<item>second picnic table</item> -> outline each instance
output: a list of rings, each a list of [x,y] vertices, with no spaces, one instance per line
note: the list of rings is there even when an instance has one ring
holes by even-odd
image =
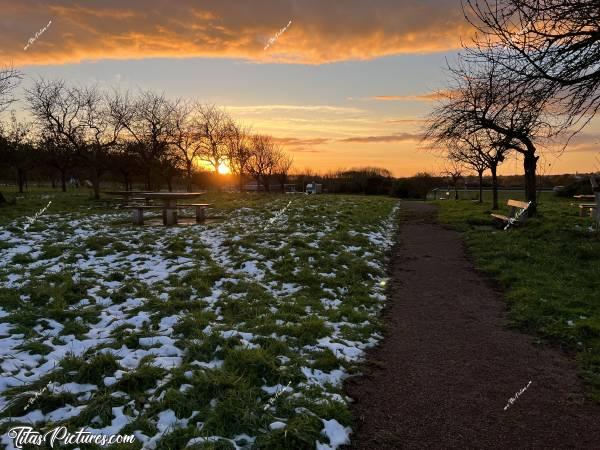
[[[177,210],[186,207],[193,207],[196,211],[196,222],[203,222],[205,217],[204,214],[204,209],[211,205],[203,203],[196,203],[183,205],[176,203],[180,200],[193,199],[202,196],[206,192],[137,192],[136,196],[149,200],[163,200],[163,206],[153,205],[128,206],[133,212],[133,223],[139,225],[143,225],[143,211],[149,209],[162,209],[163,213],[163,225],[173,225],[177,224]]]

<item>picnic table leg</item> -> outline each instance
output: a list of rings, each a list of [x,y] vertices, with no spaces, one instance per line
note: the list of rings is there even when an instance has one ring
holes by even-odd
[[[196,206],[195,213],[196,217],[196,221],[197,223],[201,223],[205,221],[205,207],[201,206]]]
[[[163,221],[164,225],[177,225],[177,213],[176,200],[166,200],[164,209],[163,210]]]
[[[143,225],[143,210],[141,209],[133,209],[132,212],[133,224],[136,225]]]

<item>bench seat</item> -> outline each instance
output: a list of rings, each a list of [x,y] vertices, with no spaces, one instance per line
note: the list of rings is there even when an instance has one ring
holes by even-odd
[[[491,216],[499,220],[506,222],[510,221],[510,217],[504,215],[496,214],[491,214]]]
[[[168,207],[157,205],[128,205],[124,207],[132,210],[132,217],[134,225],[143,225],[144,221],[143,216],[143,210],[163,210],[163,223],[166,225],[175,225],[177,221],[177,207]]]
[[[211,206],[214,204],[202,203],[193,203],[191,204],[178,204],[177,207],[180,208],[186,208],[191,207],[195,208],[195,213],[196,223],[200,223],[204,222],[206,218],[205,211],[206,208]]]

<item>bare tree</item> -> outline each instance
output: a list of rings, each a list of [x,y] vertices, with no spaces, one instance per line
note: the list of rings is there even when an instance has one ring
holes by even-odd
[[[4,151],[3,159],[11,166],[15,169],[19,193],[23,193],[24,184],[27,182],[27,173],[32,168],[34,161],[34,152],[32,144],[32,123],[18,120],[14,111],[11,111],[11,119],[8,126],[4,129]]]
[[[162,94],[158,94],[151,91],[143,91],[133,100],[128,93],[113,97],[111,112],[115,121],[121,123],[126,131],[127,138],[139,145],[133,147],[138,153],[145,178],[146,189],[155,189],[160,174],[161,160],[163,153],[167,152],[174,139],[175,131],[173,116],[173,104]]]
[[[249,162],[252,157],[251,138],[251,134],[249,129],[232,121],[229,124],[230,128],[227,139],[227,160],[231,172],[239,177],[239,185],[240,191],[243,190],[244,182],[244,177],[248,172],[248,168]]]
[[[231,130],[231,120],[228,114],[214,105],[207,105],[197,104],[195,110],[196,115],[195,124],[200,145],[198,153],[199,158],[209,164],[213,169],[216,175],[218,174],[219,166],[227,159],[228,147],[228,141]]]
[[[193,105],[187,102],[182,101],[178,101],[173,104],[173,138],[172,143],[176,150],[177,159],[172,157],[176,155],[171,155],[171,163],[179,161],[184,169],[186,176],[186,188],[188,192],[192,191],[193,172],[195,160],[199,159],[202,148],[202,143],[198,132],[195,131],[195,127],[193,115],[194,111]]]
[[[0,69],[0,114],[14,101],[12,94],[22,78],[22,73],[10,67]],[[0,205],[6,203],[6,200],[0,191]]]
[[[99,199],[100,193],[100,179],[103,173],[108,170],[108,154],[115,147],[124,123],[117,119],[110,110],[116,100],[101,93],[97,87],[68,87],[63,80],[47,81],[42,79],[35,82],[32,88],[27,91],[27,97],[32,114],[40,126],[55,139],[58,146],[63,147],[67,144],[72,148],[84,167],[90,175],[95,199]]]
[[[477,174],[478,178],[479,198],[479,203],[483,203],[483,174],[489,167],[487,161],[483,158],[482,153],[472,148],[468,143],[459,141],[454,146],[449,149],[448,158],[474,170]]]
[[[286,191],[285,190],[285,183],[287,182],[289,173],[293,164],[293,157],[281,150],[281,154],[274,169],[275,178],[277,179],[280,185],[282,192]]]
[[[504,143],[504,136],[487,129],[483,129],[469,134],[460,134],[455,136],[444,134],[437,136],[436,145],[447,145],[446,156],[450,159],[458,161],[472,168],[478,173],[479,183],[479,201],[482,202],[482,180],[484,171],[489,169],[492,176],[492,209],[498,209],[498,187],[497,168],[504,160],[508,149]]]
[[[442,176],[446,177],[451,187],[453,187],[455,200],[458,200],[458,183],[463,177],[463,171],[464,169],[461,162],[454,160],[450,160],[442,172]]]
[[[466,16],[479,32],[469,53],[477,58],[492,59],[510,71],[513,77],[526,85],[543,83],[563,108],[560,113],[584,119],[586,124],[600,108],[600,8],[597,0],[465,0]]]
[[[525,175],[525,192],[527,200],[532,203],[531,212],[534,212],[537,199],[536,186],[536,167],[539,156],[537,152],[539,144],[548,141],[565,128],[556,117],[547,111],[550,100],[548,92],[542,89],[536,91],[531,85],[528,90],[523,90],[521,85],[513,83],[510,75],[498,63],[491,61],[481,61],[473,63],[463,61],[457,67],[450,69],[455,83],[439,106],[432,112],[425,135],[427,139],[437,139],[446,137],[467,136],[486,130],[497,134],[496,142],[504,150],[514,150],[522,155]]]
[[[76,164],[75,157],[75,153],[71,145],[66,141],[62,139],[57,139],[45,131],[38,139],[37,146],[41,152],[43,160],[45,164],[59,173],[62,191],[66,193],[66,180],[68,171],[72,169]],[[52,182],[54,188],[54,177],[52,177]]]
[[[122,178],[125,190],[132,190],[132,183],[134,174],[141,172],[139,155],[140,151],[136,148],[141,144],[131,141],[126,141],[124,142],[120,142],[116,149],[116,151],[112,153],[110,160],[110,166],[113,173],[117,174]]]
[[[255,179],[257,183],[263,185],[265,191],[270,192],[270,180],[282,156],[282,152],[274,143],[270,136],[262,135],[254,135],[252,138],[252,156],[248,162],[248,168],[249,172]]]
[[[18,85],[23,76],[21,72],[11,67],[6,67],[4,68],[0,68],[0,113],[6,110],[9,105],[15,101],[14,97],[12,95],[15,89]]]
[[[90,88],[74,88],[77,97],[83,101],[82,114],[82,121],[85,127],[84,141],[79,150],[78,155],[91,176],[95,199],[100,199],[100,178],[110,167],[109,161],[112,153],[116,150],[124,125],[112,112],[113,105],[119,101],[117,92],[113,92],[113,96],[101,93],[96,87]]]

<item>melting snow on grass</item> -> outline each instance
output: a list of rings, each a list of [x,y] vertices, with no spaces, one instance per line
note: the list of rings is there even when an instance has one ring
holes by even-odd
[[[285,211],[287,220],[272,221],[265,231],[264,224],[286,205],[285,197],[262,197],[253,208],[222,207],[223,222],[181,227],[132,227],[124,214],[45,214],[26,233],[15,223],[0,229],[0,429],[3,447],[13,448],[5,432],[15,424],[34,424],[39,430],[59,423],[75,430],[83,426],[98,434],[134,433],[143,449],[198,447],[218,444],[220,448],[308,448],[335,449],[351,440],[350,418],[342,385],[343,379],[356,370],[366,350],[381,338],[376,318],[385,300],[385,254],[392,244],[398,203],[391,199],[342,196],[314,196],[295,199]]]

